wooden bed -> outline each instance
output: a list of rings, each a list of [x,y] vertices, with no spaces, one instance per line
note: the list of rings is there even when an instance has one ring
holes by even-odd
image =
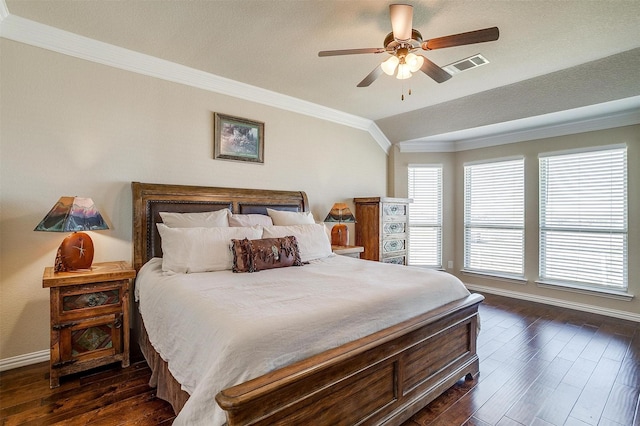
[[[475,350],[478,325],[478,306],[483,300],[482,295],[472,295],[388,328],[222,391],[217,395],[211,395],[211,404],[217,403],[226,412],[228,425],[324,424],[339,425],[372,424],[396,425],[402,423],[463,377],[473,380],[479,372],[479,360]],[[134,267],[138,270],[148,259],[161,256],[160,240],[155,224],[160,221],[159,211],[183,212],[211,211],[226,208],[237,214],[259,213],[266,214],[266,208],[296,211],[310,211],[305,192],[204,187],[139,183],[132,184],[133,206]],[[152,369],[162,369],[173,390],[159,390],[157,395],[170,400],[177,412],[188,396],[178,387],[159,357],[150,362]],[[142,347],[146,334],[139,315],[137,321]]]

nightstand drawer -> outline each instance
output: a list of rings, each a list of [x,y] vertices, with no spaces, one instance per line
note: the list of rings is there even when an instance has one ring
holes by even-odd
[[[53,297],[61,302],[56,304],[56,308],[53,314],[56,321],[64,321],[88,317],[92,317],[120,312],[122,311],[123,292],[128,291],[128,280],[99,283],[58,288],[52,289],[53,292],[59,292],[59,296]]]
[[[123,353],[123,314],[114,314],[81,321],[55,324],[53,332],[58,334],[60,352],[52,357],[52,368],[60,368],[77,363],[79,368],[80,363],[100,358],[103,364],[121,360],[121,356],[117,360],[112,357]]]

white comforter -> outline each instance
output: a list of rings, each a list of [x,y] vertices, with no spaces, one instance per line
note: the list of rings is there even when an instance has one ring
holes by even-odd
[[[419,268],[385,264],[333,255],[300,267],[292,267],[249,273],[218,272],[168,275],[161,271],[161,259],[152,259],[141,269],[136,282],[136,295],[151,344],[168,364],[170,371],[191,396],[173,425],[223,425],[227,419],[213,398],[221,390],[331,348],[367,335],[452,301],[466,297],[469,293],[460,281],[450,274]]]

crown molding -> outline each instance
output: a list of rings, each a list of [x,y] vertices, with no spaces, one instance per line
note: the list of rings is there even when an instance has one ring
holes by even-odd
[[[0,24],[8,15],[9,17],[9,13],[5,0],[0,0]]]
[[[371,121],[367,129],[371,135],[377,142],[387,154],[388,154],[391,147],[391,143],[386,136],[377,125],[375,122]]]
[[[455,142],[449,141],[428,141],[422,138],[406,141],[402,141],[397,143],[400,153],[418,153],[422,152],[441,153],[457,152]]]
[[[388,153],[391,143],[372,120],[361,117],[247,84],[181,65],[155,57],[130,50],[92,39],[16,16],[9,13],[4,0],[0,0],[0,37],[97,63],[132,72],[221,94],[313,117],[369,132],[384,151]]]
[[[640,124],[640,95],[613,101],[562,111],[469,129],[405,141],[397,143],[401,152],[455,152],[519,142],[568,135],[631,125]]]

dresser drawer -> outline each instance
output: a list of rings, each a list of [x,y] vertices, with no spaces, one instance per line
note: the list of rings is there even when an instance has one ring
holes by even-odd
[[[401,234],[405,234],[407,229],[407,222],[393,222],[385,222],[383,225],[383,234],[390,236]]]
[[[400,256],[384,257],[382,260],[383,263],[389,263],[394,264],[405,265],[406,263],[406,255],[402,255]]]
[[[383,216],[407,216],[408,212],[408,205],[403,203],[383,203]]]
[[[387,256],[390,253],[398,252],[402,252],[406,251],[406,239],[394,239],[388,238],[390,239],[386,239],[382,242],[383,256]]]

